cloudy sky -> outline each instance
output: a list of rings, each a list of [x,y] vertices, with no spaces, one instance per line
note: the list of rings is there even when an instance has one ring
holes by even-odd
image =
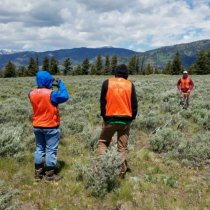
[[[0,49],[24,50],[43,51],[79,47],[96,47],[109,46],[126,48],[138,51],[145,51],[163,46],[189,42],[204,39],[210,39],[210,0],[102,0],[35,0],[0,0]]]

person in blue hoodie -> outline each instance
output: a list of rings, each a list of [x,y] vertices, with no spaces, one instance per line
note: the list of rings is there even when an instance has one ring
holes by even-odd
[[[58,105],[67,101],[69,98],[67,90],[64,84],[61,80],[56,81],[56,85],[58,88],[58,90],[53,90],[53,83],[55,81],[51,74],[47,71],[41,70],[36,75],[36,79],[37,87],[29,93],[30,100],[33,110],[33,114],[32,123],[34,128],[34,132],[36,140],[36,147],[34,155],[35,169],[35,173],[34,177],[37,182],[42,179],[45,174],[46,180],[51,181],[57,181],[63,177],[55,173],[55,171],[57,160],[57,152],[60,139],[60,132],[59,128],[60,122],[59,109]]]

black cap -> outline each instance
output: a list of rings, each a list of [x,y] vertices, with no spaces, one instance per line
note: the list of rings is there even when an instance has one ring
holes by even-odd
[[[125,79],[129,78],[128,77],[128,69],[126,65],[125,64],[121,64],[117,66],[115,70],[115,77],[121,77]]]

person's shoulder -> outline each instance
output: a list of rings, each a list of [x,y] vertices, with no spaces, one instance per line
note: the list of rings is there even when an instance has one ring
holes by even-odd
[[[194,81],[193,80],[190,76],[189,79],[190,81]]]
[[[126,80],[133,86],[134,86],[134,83],[130,80]]]
[[[104,84],[108,83],[109,79],[105,79],[107,80],[104,80],[102,84]]]
[[[179,76],[178,81],[181,81],[182,77],[180,77]]]

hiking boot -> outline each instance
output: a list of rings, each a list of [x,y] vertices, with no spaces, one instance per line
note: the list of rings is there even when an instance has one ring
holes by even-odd
[[[34,177],[35,181],[39,181],[43,178],[44,174],[44,168],[43,164],[37,165],[39,164],[35,164],[35,170]]]
[[[183,106],[184,105],[184,101],[180,101],[180,106]]]
[[[131,173],[132,173],[131,167],[130,169],[128,166],[126,172]]]
[[[46,181],[58,181],[63,178],[63,176],[55,174],[55,170],[53,169],[51,170],[47,170],[45,173],[45,177]]]

